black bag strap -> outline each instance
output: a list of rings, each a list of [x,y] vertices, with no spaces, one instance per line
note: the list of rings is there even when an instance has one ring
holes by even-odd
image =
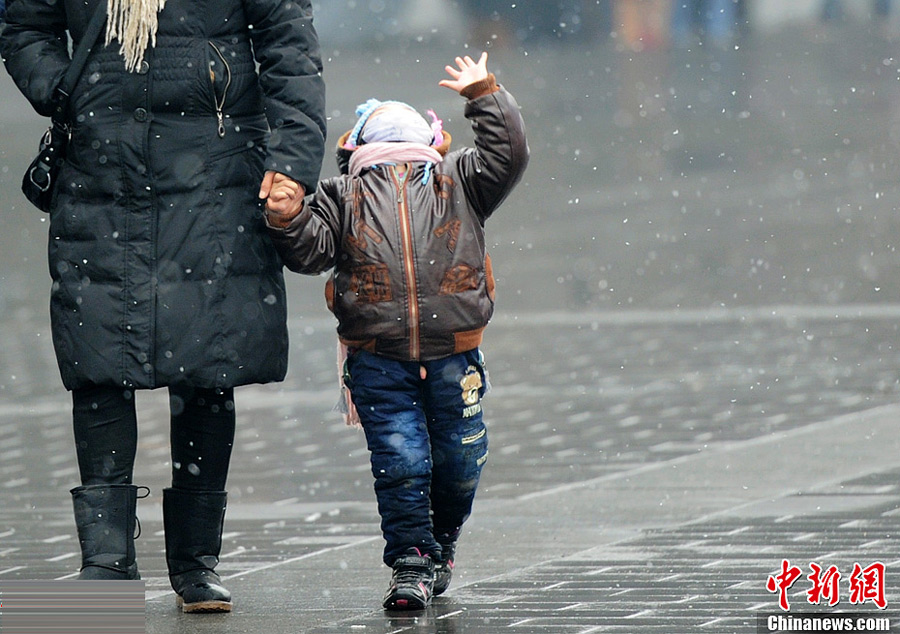
[[[64,125],[64,120],[70,94],[83,71],[88,57],[91,50],[98,40],[107,18],[107,0],[100,0],[90,21],[80,41],[74,51],[71,62],[65,73],[61,82],[55,91],[54,98],[56,105],[51,118],[55,124]]]

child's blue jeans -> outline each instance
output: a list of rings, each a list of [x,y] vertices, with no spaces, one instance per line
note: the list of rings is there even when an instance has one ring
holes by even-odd
[[[463,524],[470,514],[482,467],[487,457],[488,441],[480,404],[487,384],[480,350],[476,349],[434,361],[420,362],[396,361],[361,350],[353,352],[348,358],[345,382],[350,390],[367,438],[383,535],[385,539],[384,562],[389,566],[410,548],[415,547],[441,562],[441,544],[455,541]],[[426,379],[420,377],[420,367],[426,368]]]

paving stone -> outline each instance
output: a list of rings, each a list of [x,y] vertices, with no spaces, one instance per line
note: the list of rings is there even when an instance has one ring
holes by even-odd
[[[540,51],[523,64],[518,51],[491,51],[510,87],[519,86],[532,140],[533,165],[524,183],[488,227],[501,301],[484,345],[494,390],[484,402],[492,447],[474,513],[496,519],[510,506],[539,507],[542,492],[632,475],[656,465],[677,465],[709,452],[753,446],[777,434],[796,434],[824,421],[855,417],[898,403],[900,373],[895,236],[899,234],[894,52],[872,41],[812,50],[795,31],[746,49],[746,58],[711,60],[751,102],[739,104],[749,118],[704,109],[703,122],[673,102],[660,137],[649,127],[615,125],[623,106],[613,84],[625,82],[648,94],[700,95],[688,62],[709,66],[710,58],[618,56],[592,50]],[[291,371],[283,384],[238,389],[239,422],[220,570],[236,590],[235,614],[200,620],[175,613],[166,575],[159,493],[170,477],[166,391],[139,393],[140,433],[136,482],[150,486],[153,495],[140,503],[139,561],[148,589],[148,632],[434,633],[755,632],[757,614],[777,606],[764,584],[783,558],[805,569],[815,560],[849,573],[853,563],[900,565],[900,469],[855,465],[860,476],[835,482],[825,463],[815,484],[800,492],[765,496],[687,521],[635,528],[609,508],[597,521],[628,536],[598,544],[581,542],[574,532],[557,535],[564,553],[526,564],[510,559],[499,534],[489,561],[478,561],[462,544],[455,585],[427,611],[414,615],[385,614],[378,604],[389,573],[380,563],[380,538],[364,436],[342,424],[335,413],[334,323],[321,306],[322,278],[291,279]],[[11,204],[15,175],[0,171],[0,203],[16,229],[0,231],[0,580],[72,578],[80,562],[67,490],[78,482],[69,424],[70,402],[59,385],[46,316],[46,272],[33,263],[44,248],[44,219]],[[355,104],[368,71],[334,53],[330,100]],[[33,136],[5,126],[1,152],[18,152],[11,164],[31,158]],[[443,65],[444,49],[428,50],[397,65]],[[792,605],[807,608],[803,578],[789,593]],[[810,440],[809,452],[848,440],[837,435]],[[671,91],[659,83],[659,61],[674,67]],[[686,145],[660,150],[677,126]],[[662,478],[647,495],[681,486]],[[490,564],[505,572],[484,579],[478,568]],[[793,73],[782,72],[786,59],[803,60]],[[888,606],[900,599],[889,575]],[[724,135],[729,154],[715,165]],[[4,98],[14,90],[4,77]],[[384,87],[404,88],[392,77]]]

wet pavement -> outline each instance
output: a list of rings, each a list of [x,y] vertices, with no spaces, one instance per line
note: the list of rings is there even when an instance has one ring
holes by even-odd
[[[493,388],[485,402],[491,447],[474,513],[460,543],[454,582],[426,613],[387,614],[378,607],[390,573],[380,562],[381,542],[364,439],[330,410],[336,399],[333,322],[322,304],[322,278],[289,278],[292,341],[290,374],[283,384],[238,389],[238,432],[220,570],[236,598],[231,615],[181,615],[165,578],[160,500],[170,470],[165,392],[139,392],[140,440],[136,480],[153,491],[140,505],[139,563],[147,585],[147,632],[427,633],[756,632],[756,614],[778,611],[777,596],[764,588],[785,558],[808,574],[811,561],[844,573],[841,608],[889,616],[899,597],[891,573],[900,563],[900,436],[899,276],[896,252],[900,107],[896,45],[851,25],[826,38],[803,27],[742,42],[738,51],[631,52],[600,44],[492,50],[490,63],[524,108],[533,157],[526,179],[488,225],[500,301],[484,345]],[[44,244],[47,223],[17,194],[18,178],[42,129],[5,76],[0,77],[0,561],[0,579],[60,579],[75,576],[79,559],[67,490],[78,483],[67,408],[49,341]],[[370,96],[397,98],[437,109],[458,143],[469,143],[457,97],[436,86],[444,64],[460,51],[458,41],[400,39],[364,50],[326,46],[332,139],[351,124],[353,106]],[[869,602],[851,604],[846,581],[854,566],[887,565],[886,612]],[[805,576],[790,591],[793,610],[809,609]]]

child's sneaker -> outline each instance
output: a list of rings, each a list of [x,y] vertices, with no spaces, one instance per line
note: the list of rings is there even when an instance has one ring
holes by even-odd
[[[435,577],[433,591],[435,596],[439,595],[446,591],[450,584],[454,565],[456,543],[455,541],[448,544],[442,544],[442,561],[435,564]]]
[[[410,548],[404,555],[395,560],[391,582],[383,600],[383,608],[391,610],[419,610],[424,609],[430,604],[433,592],[435,568],[434,562],[429,555],[422,556],[418,548]]]

